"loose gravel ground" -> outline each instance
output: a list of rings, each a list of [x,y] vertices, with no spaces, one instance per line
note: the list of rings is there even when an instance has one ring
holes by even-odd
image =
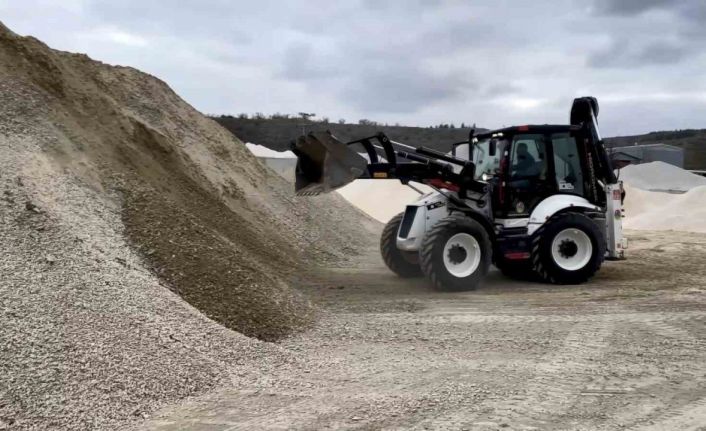
[[[706,236],[699,234],[631,232],[632,244],[628,262],[608,262],[596,279],[586,285],[561,287],[509,281],[493,270],[485,286],[476,292],[450,294],[433,292],[424,281],[402,281],[387,273],[374,253],[356,268],[329,273],[307,291],[328,310],[323,319],[311,330],[278,343],[289,354],[289,361],[264,361],[245,374],[240,386],[227,387],[178,407],[165,409],[142,427],[150,430],[343,429],[702,429],[706,423],[706,272]]]

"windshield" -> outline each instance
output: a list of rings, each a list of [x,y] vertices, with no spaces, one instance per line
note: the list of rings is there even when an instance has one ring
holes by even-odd
[[[476,180],[482,180],[483,174],[487,176],[493,176],[499,173],[500,169],[500,162],[506,147],[506,141],[498,139],[496,139],[496,147],[494,155],[490,156],[490,146],[491,138],[479,140],[473,147],[473,155],[472,160],[475,165],[475,172],[474,176]]]

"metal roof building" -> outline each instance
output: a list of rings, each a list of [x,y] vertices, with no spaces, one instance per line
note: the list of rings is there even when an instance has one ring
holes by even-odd
[[[684,152],[683,148],[665,144],[647,144],[643,145],[638,145],[619,147],[614,147],[609,150],[614,167],[619,168],[631,164],[649,163],[655,161],[661,161],[682,168],[684,167]]]

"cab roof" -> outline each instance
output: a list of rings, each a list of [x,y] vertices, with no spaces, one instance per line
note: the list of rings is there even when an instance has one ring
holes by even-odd
[[[570,125],[553,125],[545,124],[543,125],[528,125],[514,126],[493,130],[476,135],[477,139],[489,138],[496,134],[501,133],[504,135],[510,136],[521,133],[558,133],[570,131],[571,127]]]

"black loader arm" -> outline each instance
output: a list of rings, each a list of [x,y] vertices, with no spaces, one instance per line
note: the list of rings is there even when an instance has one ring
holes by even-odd
[[[484,193],[488,184],[473,180],[474,166],[472,162],[458,158],[424,147],[416,148],[393,142],[383,133],[345,143],[338,140],[329,132],[311,132],[292,143],[291,148],[297,157],[295,192],[299,195],[315,195],[332,191],[360,178],[379,179],[398,179],[404,184],[413,181],[439,188],[446,188],[463,192],[467,190]],[[364,148],[367,159],[350,147],[357,144]],[[460,174],[454,171],[453,165],[461,166]],[[383,160],[378,153],[379,149],[385,155]]]
[[[617,180],[609,157],[599,131],[597,120],[599,109],[598,103],[596,97],[580,97],[573,100],[570,116],[570,125],[578,129],[576,134],[583,138],[594,161],[594,166],[597,178],[607,184],[615,184]]]

